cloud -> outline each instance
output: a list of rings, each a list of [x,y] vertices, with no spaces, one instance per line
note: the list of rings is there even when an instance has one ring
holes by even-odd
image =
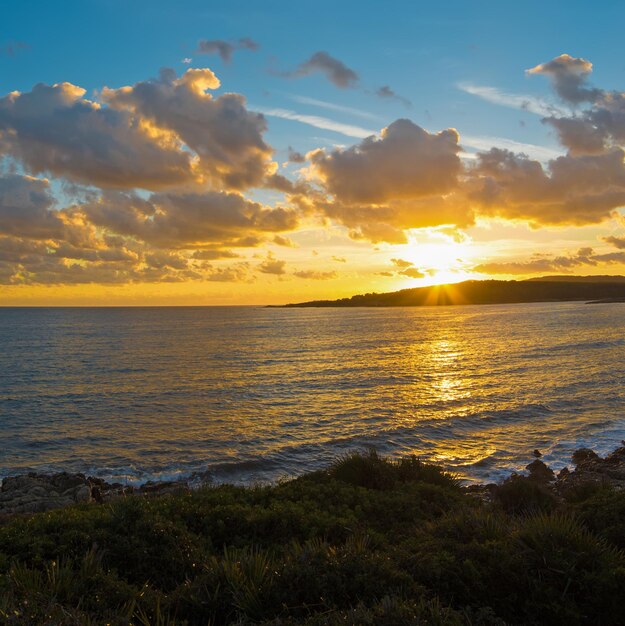
[[[107,187],[134,187],[157,188],[189,182],[195,178],[192,157],[175,142],[157,137],[128,111],[102,107],[97,103],[84,98],[85,90],[68,82],[50,86],[38,84],[28,93],[13,92],[0,99],[0,152],[9,155],[25,164],[31,172],[38,174],[47,172],[79,182]]]
[[[625,141],[625,96],[617,92],[607,92],[587,86],[587,80],[592,70],[592,64],[584,59],[561,55],[553,60],[535,67],[528,73],[548,76],[561,99],[572,105],[587,103],[588,107],[580,112],[552,111],[542,120],[556,129],[561,143],[568,149],[568,153],[550,159],[544,164],[520,154],[513,145],[508,149],[495,148],[478,154],[476,163],[468,168],[467,185],[469,199],[477,203],[474,209],[480,214],[527,221],[535,227],[548,224],[567,224],[578,225],[598,223],[609,218],[611,213],[625,203],[625,167],[623,161],[625,154],[621,146]]]
[[[296,248],[297,246],[294,241],[287,237],[279,235],[275,235],[273,238],[273,243],[280,246],[292,248]]]
[[[294,163],[303,163],[307,161],[305,155],[295,150],[290,146],[288,148],[288,161]]]
[[[394,122],[382,131],[380,137],[368,137],[359,144],[345,150],[336,149],[329,153],[322,149],[309,154],[315,174],[327,190],[340,201],[360,203],[378,203],[397,198],[418,198],[448,192],[457,184],[457,178],[461,171],[461,163],[459,158],[458,133],[451,128],[432,135],[406,118]]]
[[[411,101],[408,99],[395,93],[388,85],[384,85],[375,90],[375,94],[379,97],[385,99],[391,99],[399,101],[407,107],[411,107],[412,105]]]
[[[211,244],[219,244],[225,246],[235,246],[243,243],[242,238],[265,233],[273,233],[295,229],[298,223],[296,211],[290,208],[269,208],[246,199],[241,194],[212,191],[199,193],[163,193],[153,194],[146,200],[131,194],[112,193],[104,194],[93,201],[82,206],[79,210],[92,223],[111,232],[133,237],[159,247],[191,248]]]
[[[250,281],[258,273],[286,276],[287,264],[270,253],[254,263],[234,262],[241,247],[294,246],[287,234],[304,225],[339,225],[352,239],[405,244],[409,229],[449,227],[456,233],[481,217],[527,222],[531,227],[599,224],[625,205],[625,95],[588,88],[589,66],[564,70],[546,65],[534,73],[546,74],[570,97],[587,98],[574,107],[552,110],[545,121],[557,129],[567,153],[493,137],[462,137],[452,128],[433,133],[406,119],[397,119],[380,132],[283,109],[269,109],[268,116],[294,120],[355,138],[354,145],[311,150],[306,156],[289,147],[289,159],[303,165],[293,177],[278,173],[271,146],[266,142],[267,118],[249,108],[241,94],[212,94],[221,84],[211,69],[189,69],[180,76],[167,69],[157,78],[114,89],[105,88],[90,100],[84,90],[68,83],[35,86],[29,93],[13,92],[0,99],[0,153],[15,173],[0,174],[0,281],[4,284],[56,284],[206,281]],[[498,260],[480,265],[481,270],[513,274],[574,270],[579,267],[625,262],[625,237],[604,237],[614,250],[601,255],[588,248],[569,254],[537,256],[526,260]],[[390,275],[422,278],[426,270],[400,258],[393,258]],[[304,269],[287,274],[305,279],[330,279],[334,272]],[[462,145],[472,145],[478,152],[470,162],[461,158]],[[251,200],[246,191],[259,188],[257,197],[281,199],[268,203]],[[42,175],[53,175],[61,180],[51,183]],[[577,74],[577,83],[561,73]],[[333,256],[334,263],[345,262],[343,257]]]
[[[397,258],[392,258],[391,262],[393,266],[393,271],[387,271],[379,272],[380,275],[391,277],[394,276],[405,276],[411,278],[417,279],[425,277],[427,275],[416,267],[412,262]]]
[[[536,66],[526,71],[530,74],[545,75],[550,79],[555,90],[559,97],[564,101],[575,105],[584,102],[593,102],[602,94],[601,90],[586,87],[587,79],[592,71],[592,63],[582,58],[575,58],[565,53],[547,62]]]
[[[0,152],[19,160],[34,174],[49,173],[80,183],[119,189],[145,188],[150,190],[200,183],[236,189],[262,184],[264,177],[274,172],[277,166],[272,160],[272,148],[262,139],[267,125],[262,115],[248,111],[243,96],[229,93],[215,98],[206,91],[219,87],[219,81],[210,69],[189,69],[179,79],[172,70],[163,71],[160,78],[117,89],[103,88],[98,102],[85,99],[85,89],[66,83],[50,86],[38,84],[28,93],[13,92],[0,99]]]
[[[15,174],[0,177],[0,233],[4,234],[36,239],[45,239],[62,236],[65,229],[65,224],[57,212],[49,210],[53,203],[53,198],[50,192],[48,181]]]
[[[532,75],[543,75],[549,78],[557,94],[568,106],[564,108],[554,106],[540,99],[507,93],[492,87],[475,86],[469,83],[459,83],[459,88],[469,93],[498,104],[524,109],[542,116],[544,122],[554,128],[562,145],[573,154],[599,154],[612,147],[619,146],[625,142],[625,95],[619,92],[607,92],[601,89],[588,87],[587,82],[592,70],[592,63],[582,58],[574,58],[566,53],[548,62],[539,65],[526,72]],[[536,151],[521,149],[529,155],[544,160]],[[514,146],[506,146],[500,143],[492,143],[497,146],[515,150]],[[578,112],[578,106],[585,104],[589,107]]]
[[[172,282],[199,278],[200,274],[181,256],[170,253],[154,253],[140,247],[136,249],[128,248],[122,239],[107,242],[101,238],[86,242],[81,246],[60,240],[37,241],[11,236],[0,236],[0,284],[65,284],[149,282]]]
[[[285,268],[286,264],[286,261],[276,259],[271,253],[268,253],[266,259],[262,263],[257,266],[258,271],[268,274],[279,275],[277,276],[284,275],[286,272]]]
[[[602,237],[603,241],[608,243],[619,249],[625,249],[625,237],[605,236],[607,237]]]
[[[240,263],[228,267],[214,268],[209,268],[208,272],[202,276],[202,280],[207,280],[213,282],[251,282],[252,278],[250,274],[249,264],[245,263]]]
[[[545,162],[558,157],[564,153],[564,150],[520,142],[506,138],[491,136],[480,136],[468,135],[462,134],[460,140],[462,146],[476,149],[481,152],[487,151],[494,147],[515,152],[524,154],[533,159]]]
[[[306,155],[312,164],[307,170],[308,177],[318,188],[309,187],[304,194],[296,190],[288,199],[304,213],[321,212],[327,217],[348,227],[352,239],[366,239],[373,242],[406,243],[405,229],[447,224],[464,226],[473,222],[473,215],[466,202],[456,201],[463,167],[459,156],[458,135],[452,128],[432,135],[409,120],[401,119],[392,123],[377,136],[370,136],[351,148],[318,149]]]
[[[254,107],[260,112],[267,116],[290,120],[300,122],[320,129],[333,131],[349,137],[363,138],[375,133],[374,131],[357,126],[343,123],[319,116],[300,114],[290,110],[278,108],[274,108]]]
[[[330,280],[338,277],[337,271],[326,271],[306,270],[302,270],[293,272],[293,275],[299,278],[305,279],[316,280]]]
[[[296,95],[291,95],[289,96],[292,100],[302,104],[306,104],[338,112],[347,114],[351,116],[356,116],[365,119],[380,121],[382,118],[379,116],[357,108],[340,105],[326,101],[308,97]]]
[[[488,152],[479,154],[477,162],[470,172],[471,179],[467,185],[473,189],[468,193],[469,199],[476,203],[476,209],[480,214],[496,216],[511,220],[524,220],[535,226],[551,224],[562,225],[578,225],[598,223],[608,219],[614,209],[625,204],[625,168],[623,163],[624,151],[618,148],[600,155],[562,156],[549,162],[546,168],[540,163],[508,151],[494,148]]]
[[[405,269],[413,266],[413,263],[409,261],[404,260],[397,258],[391,258],[391,263],[400,269]]]
[[[409,267],[397,273],[405,276],[416,279],[422,278],[427,275],[415,267]]]
[[[590,108],[578,114],[565,117],[547,117],[543,121],[555,128],[561,143],[568,149],[571,154],[599,154],[616,146],[622,146],[625,142],[625,94],[614,92],[607,93]]]
[[[280,74],[284,77],[289,78],[297,78],[306,76],[317,73],[321,74],[329,81],[336,86],[343,89],[356,87],[359,80],[358,74],[352,69],[346,66],[343,62],[324,51],[317,51],[310,58],[300,64],[295,70]]]
[[[230,258],[237,258],[241,255],[239,255],[230,250],[218,249],[205,249],[197,250],[192,254],[192,258],[198,260],[216,260]]]
[[[625,252],[616,252],[612,253],[599,254],[594,256],[594,260],[600,263],[613,264],[625,264]]]
[[[153,268],[160,269],[164,269],[164,268],[181,270],[187,268],[190,262],[184,257],[177,253],[165,250],[157,250],[152,252],[148,252],[145,256],[145,260],[146,264]]]
[[[572,150],[572,140],[563,142],[569,153],[494,137],[459,137],[454,129],[431,134],[408,120],[396,120],[378,135],[370,135],[352,147],[313,150],[307,156],[311,164],[304,172],[316,189],[291,193],[290,200],[304,212],[320,211],[330,219],[347,227],[351,238],[400,243],[406,240],[405,229],[447,225],[459,228],[468,226],[479,216],[526,222],[533,227],[598,224],[609,218],[614,210],[625,205],[625,153],[621,146],[625,141],[625,94],[593,90],[594,104],[581,114],[551,108],[536,110],[569,117],[545,119],[577,127],[584,121],[589,135],[586,145],[595,139],[594,149]],[[459,156],[459,144],[470,145],[478,149],[474,162],[463,163]],[[566,80],[558,78],[558,88],[573,90]],[[558,70],[546,64],[534,73],[552,72]],[[577,63],[581,69],[572,71],[587,75],[589,66]],[[577,89],[587,89],[578,80]]]
[[[222,183],[231,188],[240,189],[259,184],[267,174],[275,171],[275,164],[271,161],[272,149],[264,142],[263,135],[266,129],[266,122],[262,115],[247,110],[244,97],[230,92],[215,98],[206,90],[218,88],[220,82],[210,69],[189,69],[179,78],[171,71],[164,71],[159,80],[142,81],[131,87],[102,90],[102,100],[117,110],[127,111],[166,132],[172,133],[198,156],[199,169],[215,183]]]
[[[335,256],[333,254],[332,259],[335,261],[341,263],[346,263],[347,261],[347,259],[343,257]]]
[[[13,57],[22,52],[30,49],[30,46],[26,43],[22,41],[8,41],[8,42],[0,46],[0,55],[8,56],[9,57]]]
[[[196,52],[198,54],[218,54],[224,63],[231,63],[234,52],[240,50],[248,50],[255,51],[259,49],[260,45],[247,36],[234,41],[216,40],[199,40]]]
[[[600,264],[612,264],[625,262],[625,253],[601,254],[595,254],[592,248],[585,247],[572,254],[564,255],[552,255],[536,254],[531,259],[524,261],[496,261],[476,265],[472,270],[480,273],[491,274],[516,274],[521,275],[551,272],[569,273],[582,266],[596,266]]]
[[[488,102],[502,106],[521,110],[545,117],[550,116],[560,111],[557,107],[552,104],[534,96],[518,94],[512,94],[491,86],[481,86],[466,82],[461,82],[456,85],[460,90],[480,98]]]

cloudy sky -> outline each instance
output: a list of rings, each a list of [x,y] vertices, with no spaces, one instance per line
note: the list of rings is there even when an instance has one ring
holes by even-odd
[[[427,3],[391,0],[385,3],[318,0],[315,4],[264,1],[65,0],[60,3],[24,1],[5,7],[0,34],[0,304],[263,304],[381,291],[474,278],[521,278],[551,274],[625,274],[625,64],[618,52],[625,9],[619,2],[547,2],[499,3],[488,1]]]

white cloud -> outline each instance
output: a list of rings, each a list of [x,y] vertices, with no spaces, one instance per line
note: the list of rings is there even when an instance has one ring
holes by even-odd
[[[376,134],[375,130],[366,129],[358,126],[338,122],[324,117],[311,115],[301,114],[287,109],[277,108],[268,108],[253,106],[251,108],[267,116],[295,121],[309,125],[320,129],[329,130],[348,136],[362,139]]]
[[[545,117],[560,113],[560,109],[553,104],[538,97],[521,94],[512,94],[495,87],[487,86],[481,86],[466,82],[457,83],[457,87],[461,90],[491,103],[507,107],[527,111]]]
[[[461,145],[481,151],[487,151],[494,147],[525,154],[532,159],[544,162],[554,159],[565,154],[564,150],[520,142],[507,138],[488,136],[474,136],[461,134],[460,139]]]
[[[305,104],[360,117],[364,119],[383,121],[383,119],[379,116],[356,108],[340,105],[333,103],[304,96],[294,95],[289,94],[288,97],[294,101],[301,104]]]

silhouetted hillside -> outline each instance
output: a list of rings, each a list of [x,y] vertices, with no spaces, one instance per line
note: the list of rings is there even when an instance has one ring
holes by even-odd
[[[578,283],[582,282],[589,283],[618,283],[625,282],[625,276],[613,275],[580,276],[568,275],[555,275],[553,276],[545,276],[528,279],[522,282],[534,282],[538,281],[545,282],[574,282]]]
[[[621,299],[625,298],[625,277],[612,277],[613,281],[582,282],[559,280],[504,281],[500,280],[468,281],[452,284],[408,289],[387,293],[369,293],[336,300],[323,300],[285,305],[291,307],[373,307],[396,306],[425,306],[467,304],[485,304],[566,301],[587,301]]]

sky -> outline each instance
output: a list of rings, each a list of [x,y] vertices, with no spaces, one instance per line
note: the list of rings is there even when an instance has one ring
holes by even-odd
[[[440,2],[298,2],[65,0],[61,3],[24,1],[5,4],[0,29],[0,305],[194,305],[273,304],[385,291],[470,279],[520,279],[538,276],[625,274],[625,62],[619,54],[625,7],[621,2]]]

